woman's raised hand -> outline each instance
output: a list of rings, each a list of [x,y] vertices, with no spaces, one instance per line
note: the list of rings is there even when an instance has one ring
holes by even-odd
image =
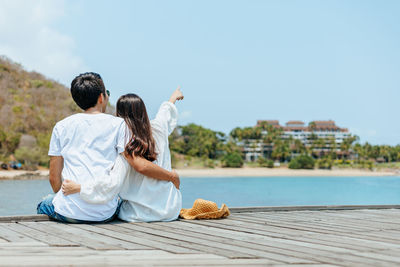
[[[178,100],[183,100],[184,98],[184,97],[180,89],[182,87],[178,86],[177,88],[172,94],[169,101],[174,104]]]

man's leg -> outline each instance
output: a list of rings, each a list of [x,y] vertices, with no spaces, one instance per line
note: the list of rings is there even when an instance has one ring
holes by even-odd
[[[46,197],[38,204],[37,209],[37,214],[43,214],[48,215],[51,219],[56,220],[61,222],[72,223],[83,223],[84,221],[77,220],[69,218],[66,217],[59,214],[54,211],[54,206],[52,203],[53,200],[55,195],[49,195]]]
[[[54,207],[52,203],[53,199],[54,199],[54,195],[47,195],[37,206],[37,214],[44,214],[54,219],[55,214]]]
[[[118,205],[116,211],[113,216],[106,220],[97,222],[98,221],[85,221],[66,217],[59,214],[54,211],[54,207],[52,203],[53,200],[55,195],[49,195],[46,197],[38,204],[37,209],[37,214],[43,214],[47,215],[51,218],[58,221],[68,223],[77,223],[75,224],[84,223],[106,223],[111,221],[117,218],[122,202],[121,198],[120,200],[119,198]]]

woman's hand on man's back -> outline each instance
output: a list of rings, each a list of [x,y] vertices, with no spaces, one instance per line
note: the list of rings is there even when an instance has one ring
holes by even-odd
[[[61,188],[64,195],[66,195],[66,196],[71,194],[80,193],[81,187],[81,185],[74,182],[70,180],[66,179],[65,179],[62,184],[62,188]]]

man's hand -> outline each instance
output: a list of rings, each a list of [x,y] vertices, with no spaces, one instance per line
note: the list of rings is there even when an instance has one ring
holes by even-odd
[[[174,105],[177,100],[183,100],[184,98],[184,97],[180,89],[182,87],[178,86],[176,90],[173,93],[170,98],[169,102],[173,103]]]
[[[178,173],[174,170],[171,171],[171,172],[173,175],[172,179],[171,180],[171,181],[178,190],[179,190],[180,186],[180,179]]]
[[[81,187],[81,185],[74,182],[70,180],[65,179],[62,184],[62,191],[65,196],[66,196],[71,194],[80,193]]]

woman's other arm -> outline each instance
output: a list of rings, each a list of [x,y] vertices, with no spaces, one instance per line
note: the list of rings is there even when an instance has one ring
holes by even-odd
[[[78,184],[72,181],[65,179],[62,185],[62,190],[65,195],[80,193],[80,197],[85,201],[89,203],[97,204],[106,203],[114,198],[120,191],[122,187],[123,183],[129,172],[130,165],[124,160],[123,155],[119,155],[116,160],[113,168],[108,175],[106,175],[97,179],[88,181],[82,184]]]
[[[174,103],[178,100],[184,99],[180,89],[180,87],[178,87],[171,96],[169,102],[164,102],[161,106],[157,114],[155,119],[151,123],[153,132],[153,136],[157,144],[160,145],[160,142],[168,141],[168,136],[173,130],[176,126],[177,122],[177,111]],[[179,189],[180,183],[179,175],[174,171],[169,171],[141,157],[133,156],[125,154],[125,158],[134,169],[138,172],[148,177],[160,180],[170,181],[174,184],[177,189]]]
[[[173,183],[177,189],[179,189],[180,183],[179,175],[174,171],[168,171],[153,163],[149,161],[144,158],[125,154],[125,158],[130,165],[138,172],[148,177],[154,178],[155,179],[169,181]]]
[[[153,136],[156,140],[157,143],[162,142],[168,141],[168,136],[170,135],[177,125],[178,117],[178,111],[174,103],[178,100],[182,100],[184,97],[181,91],[179,86],[172,94],[169,101],[163,102],[160,107],[157,113],[155,118],[151,122],[153,132]],[[161,148],[162,144],[160,143],[159,145]]]

